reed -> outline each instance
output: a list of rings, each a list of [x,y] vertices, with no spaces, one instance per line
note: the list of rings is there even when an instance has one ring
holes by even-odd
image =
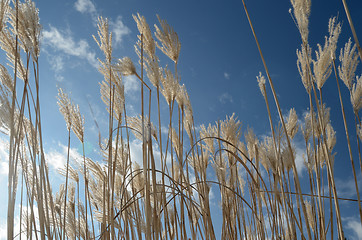
[[[243,4],[266,74],[259,73],[257,80],[266,105],[266,115],[269,119],[271,136],[258,138],[250,127],[243,133],[241,122],[234,114],[207,126],[196,127],[191,102],[186,87],[182,83],[178,68],[181,45],[178,35],[167,22],[159,17],[153,33],[143,15],[133,15],[139,33],[135,47],[138,65],[129,57],[117,59],[113,56],[112,35],[107,18],[98,17],[98,35],[93,37],[105,57],[99,60],[99,70],[104,79],[100,81],[101,98],[108,113],[108,131],[103,142],[98,143],[102,159],[90,159],[84,150],[85,135],[84,120],[79,108],[61,88],[58,93],[58,105],[66,124],[64,132],[68,137],[68,150],[66,166],[58,172],[65,179],[58,192],[53,192],[43,145],[39,92],[39,41],[41,30],[37,8],[32,0],[20,1],[0,1],[0,46],[6,55],[11,71],[0,64],[0,125],[9,142],[9,158],[7,232],[8,239],[20,238],[53,239],[297,239],[344,239],[343,214],[340,209],[340,202],[357,203],[362,224],[362,212],[358,181],[358,164],[362,172],[360,148],[361,132],[359,111],[362,107],[362,77],[354,74],[361,58],[361,51],[346,2],[342,0],[354,37],[355,45],[349,40],[340,52],[339,64],[336,59],[337,40],[342,27],[336,18],[331,18],[328,25],[329,33],[323,46],[318,44],[314,55],[308,41],[308,21],[311,4],[310,0],[291,0],[292,8],[291,15],[301,36],[301,49],[297,51],[297,67],[306,92],[309,109],[303,119],[299,119],[294,108],[284,115],[256,33],[244,0]],[[330,118],[328,103],[323,101],[323,86],[333,72],[336,77],[347,142],[338,142],[347,145],[358,199],[346,198],[337,194],[334,164],[336,137]],[[123,81],[125,76],[135,76],[141,87],[139,116],[127,116]],[[296,150],[295,139],[298,134],[304,139],[307,174],[302,183],[296,167]],[[346,124],[345,104],[339,84],[341,79],[349,90],[355,121],[354,128]],[[214,208],[209,199],[212,187],[220,196],[221,232],[215,232]],[[69,158],[74,136],[80,141],[83,151],[81,160],[73,161]],[[142,143],[142,159],[131,159],[132,143],[136,139]],[[357,153],[353,152],[351,131],[356,132]],[[169,62],[161,62],[157,49],[167,57]],[[272,115],[272,106],[278,110],[278,122]],[[16,217],[20,218],[20,229],[14,229]],[[207,172],[210,167],[216,176],[211,178]],[[166,132],[161,130],[162,122],[167,124]],[[20,212],[16,208],[16,201],[20,201]],[[161,107],[162,97],[167,109]],[[272,99],[267,93],[269,87],[272,93]],[[19,186],[21,198],[17,200]],[[359,163],[354,159],[358,153]]]

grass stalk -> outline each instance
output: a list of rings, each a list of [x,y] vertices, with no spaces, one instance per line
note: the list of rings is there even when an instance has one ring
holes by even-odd
[[[341,103],[341,108],[343,119],[345,130],[347,142],[348,149],[351,162],[352,169],[355,185],[358,201],[359,210],[360,216],[360,220],[362,224],[362,208],[360,198],[358,183],[355,167],[354,162],[351,146],[349,135],[346,118],[345,113],[344,106],[340,90],[339,82],[337,74],[337,70],[336,68],[335,61],[333,58],[333,67],[335,74],[337,85],[339,95],[340,105]]]

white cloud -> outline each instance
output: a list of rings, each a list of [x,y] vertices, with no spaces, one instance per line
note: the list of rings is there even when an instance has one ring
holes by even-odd
[[[224,72],[224,78],[226,79],[230,79],[230,74],[226,72]]]
[[[47,153],[45,155],[46,160],[49,165],[56,170],[62,168],[66,165],[68,151],[68,147],[60,143],[58,144],[59,150],[52,149]],[[82,159],[82,155],[75,149],[74,148],[70,148],[69,154],[71,160],[75,160],[78,161]]]
[[[5,223],[1,223],[0,226],[0,239],[6,239],[7,237],[7,226],[6,221]]]
[[[342,179],[337,178],[335,179],[337,191],[338,195],[341,196],[348,198],[356,198],[357,196],[356,191],[356,187],[355,182],[353,176],[349,176]],[[357,180],[358,188],[361,189],[362,189],[362,181],[361,174],[358,174],[357,176]]]
[[[1,163],[0,161],[0,175],[8,175],[8,173],[9,167],[7,162],[2,161]]]
[[[0,139],[0,175],[8,175],[8,169],[9,171],[8,162],[8,157],[9,159],[8,152],[8,143],[2,139]]]
[[[58,55],[56,56],[52,56],[52,58],[50,60],[51,67],[54,71],[59,72],[63,70],[64,66],[64,61],[62,56]]]
[[[90,50],[89,44],[83,39],[76,41],[73,38],[70,33],[65,33],[60,31],[56,28],[51,25],[49,30],[43,30],[43,41],[44,45],[50,46],[56,50],[68,55],[78,57],[87,60],[93,67],[98,68],[98,62],[96,56],[94,52]],[[62,66],[57,65],[58,68]],[[59,60],[57,64],[60,64]]]
[[[123,81],[125,89],[125,93],[128,94],[132,94],[136,91],[139,90],[140,86],[140,82],[138,80],[135,76],[126,76]]]
[[[295,162],[296,168],[299,176],[302,176],[302,173],[305,168],[304,160],[303,158],[303,154],[306,154],[306,149],[301,146],[297,145],[295,151],[296,149],[296,153]]]
[[[120,46],[122,42],[123,37],[127,35],[131,32],[129,28],[123,23],[122,18],[121,16],[117,16],[116,20],[115,21],[109,20],[109,24],[110,30],[113,34],[114,45],[116,46]],[[92,2],[91,0],[77,0],[74,6],[76,10],[83,14],[87,13],[90,14],[93,22],[93,25],[96,26],[97,24],[99,14],[100,15],[95,6]]]
[[[346,222],[347,222],[346,227],[348,229],[352,230],[352,231],[354,234],[354,236],[349,236],[348,239],[350,239],[350,237],[356,237],[351,239],[362,239],[362,227],[361,222],[351,218],[348,218]]]
[[[55,169],[59,169],[63,167],[66,163],[66,156],[63,154],[55,150],[53,150],[46,154],[45,153],[45,158],[48,164]]]
[[[96,9],[94,4],[89,0],[77,0],[74,5],[75,9],[80,12],[83,13],[89,13],[93,14],[96,13]]]
[[[114,21],[110,21],[109,26],[110,24],[110,31],[113,32],[114,42],[115,45],[117,46],[121,45],[123,37],[127,35],[131,32],[129,28],[126,26],[124,24],[121,16],[118,16],[116,20]]]
[[[222,94],[218,97],[218,99],[222,104],[230,103],[233,103],[233,99],[231,95],[229,93],[226,92]]]

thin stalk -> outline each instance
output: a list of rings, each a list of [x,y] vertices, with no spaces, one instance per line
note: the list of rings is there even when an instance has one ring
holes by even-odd
[[[288,146],[292,159],[293,157],[290,140],[288,135],[287,132],[284,120],[282,115],[281,110],[274,86],[267,67],[265,60],[263,55],[253,26],[248,12],[244,0],[242,0],[244,8],[245,11],[249,22],[249,24],[253,33],[254,37],[256,43],[267,75],[268,79],[272,92],[277,108],[280,119],[285,133]],[[293,172],[295,179],[295,184],[297,189],[299,193],[301,193],[301,188],[294,160],[292,165]],[[303,212],[306,217],[306,209],[301,195],[299,194],[299,195],[297,199],[297,206],[302,205]],[[309,228],[307,228],[308,238],[311,239],[311,233]],[[306,223],[307,227],[309,225],[308,220],[308,218],[306,218]],[[303,239],[303,231],[301,228],[302,237]]]
[[[69,168],[70,150],[70,140],[71,126],[69,126],[68,133],[68,140],[67,157],[66,174],[65,192],[64,201],[64,207],[63,230],[63,239],[65,239],[65,234],[66,230],[65,225],[66,227],[66,212],[67,206],[66,208],[67,198],[68,180]]]
[[[356,44],[359,54],[361,60],[362,62],[362,50],[360,45],[359,42],[356,31],[355,30],[351,16],[349,10],[348,6],[345,0],[342,0],[342,1],[345,11],[350,27]]]
[[[346,118],[345,113],[344,106],[340,90],[339,82],[336,68],[335,61],[333,58],[333,66],[335,74],[337,85],[339,95],[340,105],[341,103],[341,108],[343,119],[345,130],[347,141],[348,148],[351,162],[352,168],[355,184],[356,191],[357,195],[359,208],[360,218],[361,224],[362,222],[362,208],[360,200],[360,196],[359,191],[357,178],[352,151],[350,142],[349,135]]]
[[[360,119],[358,113],[355,112],[355,123],[356,135],[356,139],[358,150],[359,161],[361,173],[362,175],[362,159],[360,147],[360,141],[358,131],[358,124],[360,123]]]
[[[16,139],[15,132],[15,125],[14,127],[15,119],[15,103],[16,97],[17,75],[17,70],[18,48],[18,34],[16,34],[15,39],[15,45],[14,54],[15,58],[14,69],[14,83],[12,91],[12,97],[11,114],[10,119],[11,123],[10,130],[10,137],[9,156],[9,160],[8,189],[8,202],[7,225],[7,239],[13,239],[14,235],[14,225],[15,195],[16,193],[14,189],[13,183],[14,173],[17,169],[14,169],[14,160],[15,160],[13,155],[15,146],[14,145],[14,140]],[[18,7],[20,1],[16,0],[16,33],[18,33]]]

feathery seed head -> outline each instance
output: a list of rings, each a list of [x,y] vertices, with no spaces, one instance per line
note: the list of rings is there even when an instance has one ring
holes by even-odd
[[[176,97],[179,92],[179,88],[180,86],[177,79],[177,76],[174,76],[172,72],[166,67],[163,72],[165,73],[161,75],[161,80],[163,88],[161,91],[161,92],[165,98],[169,106],[171,103]]]
[[[277,159],[275,153],[276,151],[273,138],[271,137],[267,137],[264,139],[264,143],[262,144],[264,153],[266,155],[267,163],[264,163],[262,162],[266,170],[269,170],[270,167],[273,172],[275,174],[279,173],[278,172],[277,170],[279,166],[279,159]],[[268,167],[266,166],[268,163]]]
[[[24,66],[22,59],[20,58],[20,54],[19,50],[17,51],[15,56],[15,50],[16,42],[15,35],[12,33],[6,28],[4,28],[0,33],[0,46],[6,53],[7,59],[11,68],[15,69],[15,59],[17,59],[17,76],[24,81],[25,81],[26,78],[27,80],[28,72]]]
[[[297,26],[301,35],[302,40],[304,44],[307,44],[308,40],[309,31],[308,27],[309,23],[309,18],[311,6],[311,0],[291,0],[291,3],[293,7],[294,16],[295,16],[297,22]]]
[[[0,84],[0,127],[2,127],[8,130],[11,128],[11,102],[12,92],[7,89],[7,87],[2,87],[4,86]]]
[[[329,19],[329,38],[326,37],[324,47],[318,44],[318,51],[316,51],[316,61],[313,60],[313,66],[315,81],[319,90],[321,89],[325,82],[329,77],[332,71],[332,61],[334,57],[337,43],[339,35],[341,31],[341,24],[339,23],[335,24],[336,18],[334,17]]]
[[[295,160],[296,154],[295,147],[291,145],[292,153],[291,155],[289,148],[286,147],[282,149],[281,156],[281,161],[279,162],[280,166],[279,165],[280,169],[282,167],[281,163],[283,163],[284,169],[288,172],[290,171],[293,165],[293,163]]]
[[[315,81],[318,89],[320,90],[323,86],[326,81],[329,77],[332,71],[332,62],[331,53],[328,42],[326,37],[324,48],[319,44],[317,45],[318,49],[319,50],[315,52],[316,54],[316,60],[312,60],[313,62],[313,66]]]
[[[73,131],[80,141],[83,143],[84,139],[84,119],[81,115],[79,110],[79,106],[77,105],[72,104],[68,94],[64,93],[62,88],[58,88],[58,103],[59,109],[65,119],[68,131],[69,131],[71,127]]]
[[[188,96],[186,88],[184,84],[180,85],[179,84],[178,90],[178,94],[176,96],[176,101],[181,109],[185,109],[184,108],[189,102]]]
[[[214,154],[215,150],[214,143],[214,138],[217,137],[217,133],[216,126],[212,126],[210,123],[207,128],[207,130],[204,125],[201,125],[200,138],[205,140],[202,141],[206,144],[202,146],[204,148],[212,154]],[[207,139],[204,139],[205,138]]]
[[[125,57],[123,58],[118,60],[117,66],[117,70],[119,70],[121,74],[125,76],[134,75],[136,74],[136,69],[132,61],[129,57]]]
[[[217,178],[219,182],[225,184],[226,180],[227,168],[227,160],[225,156],[223,155],[221,155],[221,157],[218,155],[213,163],[213,167],[216,173]]]
[[[161,46],[157,43],[156,43],[158,48],[167,56],[173,61],[177,64],[180,52],[181,46],[177,33],[173,30],[173,28],[169,26],[166,20],[161,20],[159,16],[157,15],[158,20],[161,25],[161,30],[156,24],[155,27],[156,31],[155,34],[156,38],[161,42],[162,46]]]
[[[267,156],[266,149],[263,143],[259,143],[258,146],[258,152],[259,160],[262,165],[265,169],[267,171],[268,171],[270,166],[269,165],[269,161]]]
[[[141,168],[137,162],[134,162],[134,164],[133,171],[135,172],[134,175],[137,174],[134,178],[133,181],[132,187],[134,187],[134,191],[137,192],[141,191],[140,192],[142,196],[144,193],[144,191],[142,191],[144,188],[144,176],[143,172],[139,172],[142,171]]]
[[[336,133],[333,128],[331,124],[332,123],[328,123],[326,127],[326,131],[327,143],[328,148],[330,152],[332,151],[336,143]]]
[[[152,36],[152,34],[148,24],[147,23],[145,17],[140,15],[138,12],[136,17],[136,15],[132,15],[137,25],[138,30],[141,35],[138,35],[139,42],[138,43],[135,47],[137,52],[137,50],[141,45],[141,37],[143,44],[143,48],[150,59],[152,59],[155,55],[155,42]]]
[[[71,101],[67,93],[64,92],[62,88],[58,88],[58,95],[57,100],[58,98],[57,105],[58,103],[60,113],[63,115],[68,131],[70,130],[72,123],[71,113],[72,105]]]
[[[93,184],[97,184],[95,182],[95,180],[98,180],[103,186],[103,182],[107,175],[106,170],[104,170],[104,165],[102,165],[98,162],[93,161],[91,158],[86,158],[86,162],[85,163],[88,170],[93,173],[94,179],[91,181],[94,181],[90,186]],[[102,191],[96,187],[94,187],[100,191]],[[92,179],[91,177],[89,180]],[[90,175],[88,174],[87,174],[88,176]],[[102,195],[102,193],[99,194]],[[97,195],[96,193],[95,195]]]
[[[328,41],[329,41],[331,56],[331,58],[335,59],[335,53],[337,46],[338,39],[341,32],[341,24],[340,22],[336,23],[336,17],[333,17],[329,19],[328,29],[329,35]]]
[[[150,126],[148,126],[149,121],[147,116],[144,117],[144,121],[142,125],[142,116],[137,116],[139,117],[127,117],[128,126],[131,128],[133,133],[136,138],[142,141],[143,141],[143,137],[142,135],[143,131],[142,127],[144,124],[144,134],[146,142],[148,139],[149,141],[149,136],[151,136],[155,138],[157,142],[157,132],[155,127],[152,122],[151,124],[150,122]]]
[[[73,124],[72,125],[72,129],[75,134],[82,144],[83,142],[84,144],[84,118],[81,114],[78,105],[73,105],[71,111],[71,120]]]
[[[362,75],[358,77],[356,77],[356,83],[354,83],[350,93],[351,102],[353,107],[354,112],[358,114],[359,111],[362,107]]]
[[[248,129],[245,135],[245,140],[247,144],[248,154],[249,154],[249,158],[252,159],[256,157],[256,150],[258,146],[258,142],[259,142],[255,134],[251,128],[248,128]]]
[[[231,143],[235,146],[239,145],[238,144],[238,140],[239,140],[242,133],[241,130],[241,125],[242,123],[235,117],[235,113],[233,113],[231,117],[225,117],[227,118],[223,121],[222,121],[220,125],[221,137],[222,138],[227,141]],[[229,144],[223,143],[226,148],[230,149],[231,146]]]
[[[351,90],[355,74],[356,69],[359,62],[358,55],[356,51],[356,44],[352,44],[351,38],[350,37],[348,41],[345,45],[344,48],[341,49],[339,59],[341,63],[341,64],[338,68],[339,76],[349,90]]]
[[[292,140],[298,131],[298,123],[297,125],[298,120],[296,112],[294,108],[290,109],[286,125],[288,135]]]
[[[12,30],[14,34],[18,34],[19,38],[21,42],[21,46],[26,53],[31,53],[32,58],[36,61],[39,55],[40,51],[40,40],[41,26],[39,22],[39,12],[35,5],[34,1],[28,0],[24,3],[19,3],[18,14],[16,13],[16,9],[11,9],[9,16],[10,24],[12,26]],[[17,23],[18,21],[18,26],[16,27]]]
[[[0,65],[0,83],[4,86],[5,86],[7,90],[5,91],[10,92],[14,91],[13,90],[14,84],[13,78],[10,75],[5,67],[1,64]]]
[[[162,70],[159,66],[159,61],[157,58],[157,56],[153,57],[156,59],[152,60],[150,60],[147,56],[145,59],[146,64],[145,65],[145,70],[150,81],[156,88],[160,87],[160,79],[162,74]]]
[[[322,107],[321,106],[322,114],[323,114],[322,118],[324,122],[323,126],[326,126],[330,121],[330,107],[327,107],[325,103],[324,103]]]
[[[303,84],[308,94],[310,93],[311,89],[310,73],[311,55],[311,49],[307,43],[307,47],[305,48],[302,44],[301,49],[301,51],[297,50],[297,64],[298,70],[300,74],[302,81]]]
[[[123,108],[125,100],[124,93],[124,86],[122,80],[121,75],[119,71],[113,71],[113,68],[104,62],[100,61],[101,65],[98,70],[104,75],[104,80],[100,84],[100,89],[101,97],[102,101],[106,104],[106,108],[109,114],[111,108],[114,114],[112,115],[120,122],[122,122],[121,115],[123,112]]]
[[[112,33],[109,32],[109,25],[108,20],[107,18],[99,17],[98,18],[98,24],[97,22],[99,41],[93,34],[93,38],[96,42],[99,47],[103,52],[106,58],[108,64],[111,63],[112,57]]]
[[[356,127],[358,127],[357,131],[359,139],[362,141],[362,127],[361,123],[357,125],[359,126]]]
[[[187,133],[189,138],[192,139],[193,133],[194,120],[193,119],[193,112],[190,101],[187,101],[190,103],[186,105],[188,106],[185,110],[185,116],[183,120],[184,120],[183,122],[185,127],[186,133]]]
[[[260,90],[264,98],[266,98],[265,85],[266,81],[264,76],[263,76],[261,72],[259,72],[259,76],[257,76],[257,79]]]
[[[7,0],[1,0],[0,3],[0,31],[2,31],[2,30],[5,26],[7,18],[7,16],[9,8],[9,2],[11,1]]]
[[[73,180],[78,183],[79,181],[79,177],[78,173],[72,166],[68,166],[68,173],[69,178]],[[65,166],[62,168],[58,169],[58,171],[62,176],[66,177],[66,166]]]
[[[316,120],[316,115],[314,111],[313,114],[313,119],[314,123],[313,124],[312,121],[312,116],[310,112],[311,111],[307,111],[304,117],[304,126],[305,127],[301,126],[303,135],[305,140],[306,141],[307,141],[311,135],[313,127],[312,124],[315,126],[317,125]]]
[[[310,227],[314,233],[315,226],[316,228],[315,217],[315,213],[313,213],[312,206],[310,202],[308,201],[304,201],[305,207],[306,207],[307,215],[308,220]]]

